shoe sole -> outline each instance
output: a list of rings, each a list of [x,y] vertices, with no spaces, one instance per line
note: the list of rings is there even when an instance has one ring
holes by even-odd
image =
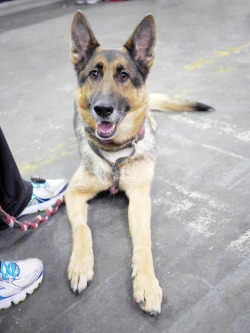
[[[19,218],[22,216],[30,214],[32,214],[43,211],[49,208],[56,203],[57,199],[62,200],[66,190],[67,184],[62,190],[62,192],[53,198],[49,200],[44,202],[45,203],[40,203],[35,205],[26,207],[21,213],[18,217]]]
[[[12,304],[13,303],[16,305],[20,302],[25,300],[27,296],[27,294],[29,294],[31,295],[39,286],[43,279],[43,275],[44,271],[43,271],[40,276],[35,282],[35,283],[30,286],[19,293],[13,296],[8,298],[7,300],[1,301],[0,302],[0,310],[4,309],[8,309]]]

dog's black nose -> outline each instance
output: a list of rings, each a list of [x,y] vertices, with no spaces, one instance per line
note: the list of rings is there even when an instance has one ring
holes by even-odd
[[[114,110],[113,106],[107,105],[96,105],[95,107],[94,105],[94,110],[97,114],[98,115],[104,118],[112,114]]]

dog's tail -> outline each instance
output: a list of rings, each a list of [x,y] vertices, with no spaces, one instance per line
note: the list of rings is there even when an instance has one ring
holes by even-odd
[[[149,95],[150,99],[150,108],[151,110],[164,111],[206,111],[215,110],[212,107],[201,103],[178,99],[179,98],[171,98],[164,94],[151,94]]]

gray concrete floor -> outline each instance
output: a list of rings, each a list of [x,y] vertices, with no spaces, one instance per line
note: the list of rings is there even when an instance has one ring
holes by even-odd
[[[66,216],[65,207],[60,208],[57,214],[35,232],[24,233],[9,229],[0,233],[0,255],[3,260],[39,257],[45,264],[45,276],[40,288],[20,304],[0,312],[0,332],[49,332],[120,333],[130,332],[211,333],[250,333],[250,212],[249,208],[250,176],[250,107],[249,96],[250,74],[250,9],[249,0],[192,1],[180,0],[142,0],[117,3],[63,7],[63,1],[19,1],[0,4],[0,122],[24,178],[28,179],[32,175],[40,175],[51,178],[66,177],[69,181],[80,160],[72,124],[75,77],[69,57],[69,32],[74,11],[79,7],[85,12],[99,41],[107,47],[121,47],[143,15],[151,11],[155,15],[158,39],[156,59],[149,78],[148,87],[151,92],[166,92],[172,95],[206,103],[216,108],[216,112],[202,113],[157,113],[159,154],[152,189],[152,234],[155,269],[164,293],[162,312],[159,317],[151,317],[143,313],[132,300],[131,265],[131,243],[127,220],[127,198],[120,193],[113,199],[106,193],[91,201],[89,207],[89,223],[93,233],[95,264],[95,279],[80,296],[73,295],[69,287],[66,272],[71,250],[71,229]]]

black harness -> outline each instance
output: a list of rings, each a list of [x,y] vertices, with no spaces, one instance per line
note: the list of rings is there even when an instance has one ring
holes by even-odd
[[[113,149],[109,149],[101,148],[105,151],[110,152],[117,152],[127,148],[132,148],[132,150],[130,154],[126,156],[118,158],[115,162],[116,163],[113,163],[106,158],[99,149],[94,143],[94,142],[88,139],[88,144],[95,154],[107,162],[107,163],[111,168],[113,175],[113,182],[114,180],[113,186],[111,192],[114,194],[118,192],[119,191],[119,187],[120,169],[119,165],[127,159],[134,155],[136,151],[135,144],[139,143],[137,142],[143,139],[145,134],[145,129],[142,133],[137,135],[135,139],[131,142],[120,148]]]

